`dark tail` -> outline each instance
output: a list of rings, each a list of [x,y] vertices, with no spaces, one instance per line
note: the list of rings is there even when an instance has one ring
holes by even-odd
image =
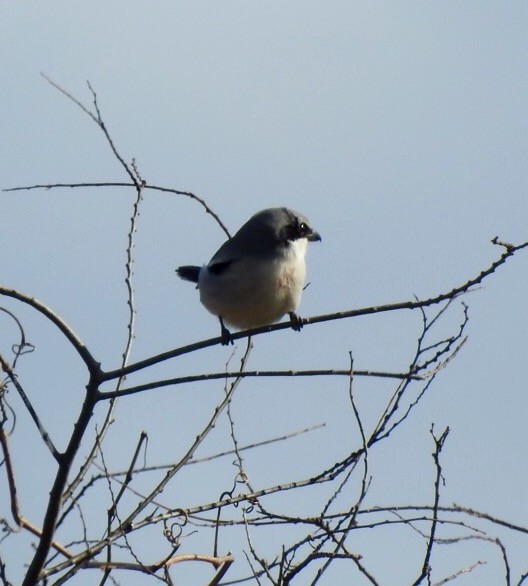
[[[198,266],[181,266],[175,270],[179,277],[186,280],[196,283],[198,282],[200,267]]]

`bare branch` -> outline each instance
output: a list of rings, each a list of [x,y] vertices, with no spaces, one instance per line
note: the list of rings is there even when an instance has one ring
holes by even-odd
[[[16,364],[20,356],[35,351],[35,346],[27,341],[24,329],[21,322],[16,316],[16,315],[4,307],[0,307],[0,311],[1,311],[8,315],[16,324],[20,334],[20,340],[18,344],[12,344],[12,350],[15,356],[12,366],[13,371],[16,368]]]
[[[10,495],[11,507],[11,511],[15,522],[19,527],[27,530],[34,535],[38,537],[42,537],[42,530],[31,523],[20,514],[14,471],[12,463],[11,456],[8,444],[8,438],[3,428],[0,428],[0,442],[4,459]],[[67,558],[72,558],[72,553],[54,539],[51,542],[52,547]]]
[[[184,555],[175,556],[169,559],[165,559],[151,564],[146,565],[128,562],[120,562],[116,561],[110,562],[100,562],[94,561],[86,562],[82,567],[103,570],[130,570],[150,574],[156,573],[161,569],[167,568],[175,564],[192,561],[197,561],[210,564],[217,568],[227,565],[227,569],[233,563],[234,558],[230,555],[214,557],[206,554],[182,554]]]
[[[92,375],[86,389],[86,395],[67,447],[60,460],[58,470],[50,494],[44,520],[41,538],[37,546],[33,559],[30,564],[22,586],[33,586],[38,580],[52,543],[62,500],[62,494],[67,481],[70,469],[83,437],[93,414],[93,410],[96,403],[98,378]]]
[[[478,561],[466,568],[463,568],[441,580],[437,582],[435,582],[434,586],[442,586],[464,574],[471,573],[473,570],[482,565],[485,565],[486,562]]]
[[[40,301],[33,297],[24,294],[16,290],[0,286],[0,295],[13,298],[28,305],[43,315],[57,327],[65,336],[79,355],[85,364],[89,372],[94,375],[100,373],[100,366],[77,335],[66,322]]]
[[[430,567],[430,559],[433,546],[435,540],[436,528],[438,520],[438,510],[440,494],[440,483],[442,480],[442,469],[440,463],[439,457],[449,433],[448,426],[438,438],[434,435],[434,429],[432,426],[431,433],[435,443],[435,449],[432,455],[435,463],[436,471],[436,476],[434,488],[434,494],[433,515],[430,532],[420,576],[416,580],[412,586],[418,586],[426,578],[430,577],[431,568]]]
[[[125,170],[132,181],[135,187],[139,187],[138,180],[134,173],[118,152],[101,116],[97,100],[97,96],[94,90],[87,80],[87,85],[92,95],[95,113],[91,111],[79,100],[69,92],[42,72],[41,71],[41,76],[51,85],[75,104],[95,122],[103,132],[110,147],[115,156]]]
[[[43,441],[57,462],[59,462],[62,456],[55,446],[52,440],[38,416],[36,411],[25,392],[12,368],[4,359],[0,354],[0,367],[6,374],[13,385],[16,389],[37,428],[41,436]]]
[[[134,172],[138,179],[136,186],[136,198],[133,205],[133,211],[130,221],[130,228],[128,234],[128,244],[126,250],[125,275],[125,283],[127,291],[127,304],[129,311],[129,317],[127,327],[127,335],[121,365],[124,368],[127,364],[131,353],[134,336],[136,315],[134,300],[133,273],[133,261],[134,263],[133,251],[135,244],[135,237],[139,215],[139,211],[142,198],[142,188],[143,182],[133,161]],[[84,477],[93,461],[100,446],[113,420],[113,416],[115,405],[115,399],[112,399],[109,404],[103,425],[96,437],[91,450],[76,476],[64,492],[63,501],[71,497],[73,493]],[[119,392],[122,384],[124,383],[125,377],[119,377],[116,383],[115,392]],[[97,116],[101,119],[99,111]]]
[[[150,390],[162,388],[169,386],[199,382],[203,381],[236,378],[250,378],[283,377],[342,376],[346,377],[350,376],[350,370],[328,369],[320,369],[316,370],[306,370],[248,371],[240,373],[236,372],[223,372],[195,375],[191,375],[147,383],[115,391],[103,392],[100,393],[100,400],[109,399],[126,396]],[[355,370],[354,376],[422,381],[428,377],[429,373],[418,374],[406,373],[396,373],[379,371],[361,370]]]
[[[487,268],[479,273],[476,277],[469,279],[463,284],[447,292],[422,301],[409,301],[339,312],[302,319],[304,326],[329,321],[380,313],[404,310],[414,310],[438,304],[458,296],[468,291],[473,287],[481,282],[517,252],[528,247],[528,242],[509,248],[495,261]],[[222,344],[223,338],[219,336],[168,351],[135,363],[123,368],[103,373],[102,380],[107,381],[139,371],[154,365],[201,349]],[[290,329],[290,322],[286,322],[232,333],[231,336],[233,340],[261,335],[269,332]]]
[[[10,192],[45,189],[45,190],[65,188],[73,189],[78,188],[90,188],[127,187],[125,188],[135,187],[135,183],[121,182],[85,182],[81,183],[60,183],[40,184],[29,186],[22,186],[9,188],[5,188],[1,191]],[[205,200],[192,192],[144,183],[141,187],[145,190],[149,190],[187,197],[197,202],[205,211],[209,215],[213,218],[229,239],[230,232],[222,221],[217,213],[207,204]]]

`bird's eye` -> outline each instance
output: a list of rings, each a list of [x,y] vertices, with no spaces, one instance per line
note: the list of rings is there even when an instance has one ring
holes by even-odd
[[[298,239],[307,237],[312,231],[308,224],[303,221],[296,220],[283,228],[282,233],[284,240],[289,241],[293,241]]]
[[[299,233],[302,237],[311,233],[311,229],[307,223],[305,222],[301,222],[299,225]]]

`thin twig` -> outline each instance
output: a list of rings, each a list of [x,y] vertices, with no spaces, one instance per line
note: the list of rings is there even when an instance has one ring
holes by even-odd
[[[435,445],[434,451],[432,455],[435,463],[436,471],[436,475],[434,487],[434,502],[432,510],[432,518],[430,531],[423,563],[420,574],[412,586],[418,586],[426,577],[430,577],[431,568],[430,567],[430,559],[434,542],[438,520],[438,511],[440,495],[440,484],[443,479],[442,474],[442,469],[440,463],[440,454],[449,433],[449,428],[448,426],[438,438],[434,434],[434,429],[432,426],[431,432]]]
[[[12,368],[4,359],[0,353],[0,367],[3,372],[5,372],[11,382],[16,389],[38,430],[44,443],[47,447],[58,464],[62,457],[61,453],[58,451],[40,419],[35,409],[30,401]]]
[[[248,371],[242,373],[234,372],[225,372],[211,373],[196,375],[191,375],[162,380],[126,388],[117,391],[101,392],[100,397],[101,400],[127,396],[146,391],[182,384],[186,384],[211,380],[227,379],[232,378],[244,378],[289,377],[334,376],[342,376],[347,377],[351,374],[349,370],[329,369],[320,369],[316,370],[270,370]],[[408,373],[399,373],[365,370],[357,370],[352,374],[359,377],[367,377],[410,380],[421,381],[426,379],[430,375],[427,373],[418,374]]]
[[[0,430],[0,443],[2,450],[8,483],[11,505],[11,510],[14,521],[19,527],[27,530],[38,538],[42,537],[42,530],[35,526],[21,515],[19,506],[15,478],[8,442],[8,438],[2,427]],[[54,539],[51,542],[52,547],[67,558],[73,557],[71,552]]]
[[[95,374],[99,373],[100,366],[74,331],[67,323],[43,303],[35,298],[13,289],[6,287],[0,286],[0,295],[12,298],[28,305],[43,315],[60,330],[80,356],[91,374]]]
[[[127,305],[129,312],[127,327],[127,335],[125,343],[125,348],[122,355],[121,367],[126,367],[131,354],[135,328],[136,314],[134,300],[133,271],[135,238],[140,211],[140,207],[143,197],[143,188],[144,182],[137,169],[135,161],[129,166],[118,152],[116,147],[106,128],[100,112],[95,92],[88,82],[93,99],[97,117],[91,116],[102,130],[113,152],[130,177],[132,177],[136,195],[130,220],[130,227],[127,237],[125,272],[125,282],[127,293]],[[103,424],[94,441],[91,450],[76,476],[67,488],[63,496],[63,501],[67,500],[81,482],[92,463],[113,421],[113,415],[116,403],[113,398],[109,403]],[[125,379],[125,375],[117,379],[115,391],[119,391]],[[51,83],[76,103],[80,105],[78,101],[46,77]],[[84,108],[85,112],[90,113]]]
[[[10,192],[45,189],[46,190],[60,188],[66,188],[70,189],[79,188],[93,188],[122,187],[126,188],[135,187],[135,183],[121,182],[84,182],[82,183],[61,183],[39,184],[28,186],[22,186],[9,188],[5,188],[1,191]],[[230,238],[230,232],[222,221],[217,213],[208,205],[204,199],[189,191],[148,184],[146,183],[142,186],[144,190],[150,190],[182,196],[192,199],[202,206],[206,213],[212,217],[228,238]]]

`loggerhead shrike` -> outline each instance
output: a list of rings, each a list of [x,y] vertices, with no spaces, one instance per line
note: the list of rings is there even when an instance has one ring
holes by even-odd
[[[221,246],[208,263],[202,267],[194,266],[181,266],[176,271],[181,278],[196,283],[202,304],[213,314],[219,317],[224,345],[231,341],[229,330],[225,327],[224,321],[240,330],[272,324],[289,313],[292,329],[299,331],[302,326],[302,320],[296,313],[305,283],[306,274],[305,255],[308,241],[321,241],[321,236],[310,227],[308,219],[303,215],[286,207],[266,209],[255,214],[240,228],[238,232]]]

